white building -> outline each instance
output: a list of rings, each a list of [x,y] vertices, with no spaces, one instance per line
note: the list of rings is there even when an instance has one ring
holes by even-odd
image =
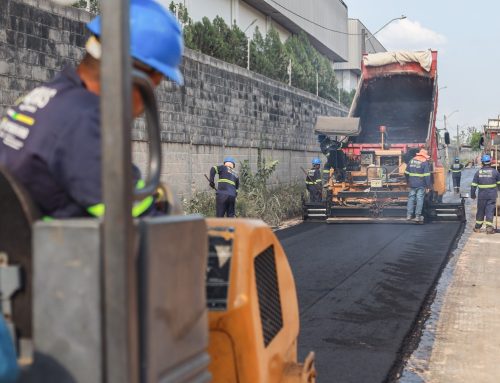
[[[341,88],[349,92],[354,89],[356,89],[361,73],[361,64],[363,53],[369,53],[386,52],[385,48],[376,38],[364,25],[359,19],[348,19],[348,44],[349,48],[348,61],[334,64],[335,72]]]
[[[313,7],[310,1],[298,0],[173,0],[177,3],[184,3],[193,21],[200,21],[204,16],[212,20],[217,16],[221,16],[230,26],[234,21],[248,36],[252,37],[256,26],[264,34],[273,27],[278,31],[283,41],[291,35],[304,31],[308,36],[312,44],[322,53],[334,62],[346,62],[348,57],[347,26],[347,7],[342,0],[315,0]],[[172,0],[159,0],[166,4]]]
[[[356,88],[361,72],[361,61],[363,52],[369,53],[387,51],[382,45],[358,19],[348,19],[348,8],[342,0],[316,0],[312,1],[296,0],[173,0],[177,3],[183,3],[193,21],[200,21],[204,16],[212,20],[217,16],[223,17],[228,25],[236,23],[249,37],[253,36],[256,26],[264,35],[272,28],[276,29],[284,42],[291,35],[302,31],[306,33],[314,47],[332,61],[341,88],[349,91]],[[172,0],[159,0],[166,4]]]

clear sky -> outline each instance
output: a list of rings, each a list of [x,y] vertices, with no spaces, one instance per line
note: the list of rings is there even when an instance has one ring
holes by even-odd
[[[496,118],[500,113],[500,81],[498,75],[500,71],[500,0],[478,0],[474,1],[454,0],[344,0],[348,7],[349,17],[360,19],[373,34],[388,21],[403,14],[407,19],[394,22],[375,35],[388,50],[403,49],[426,49],[430,48],[438,50],[438,65],[439,87],[447,87],[440,91],[438,111],[438,126],[442,128],[443,114],[448,115],[457,110],[449,119],[449,123],[456,129],[456,125],[479,127],[487,123],[487,118]]]

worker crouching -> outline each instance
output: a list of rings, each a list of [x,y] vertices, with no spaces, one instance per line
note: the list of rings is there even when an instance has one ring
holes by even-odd
[[[209,177],[210,186],[216,190],[216,217],[222,217],[226,216],[229,218],[235,217],[235,208],[237,192],[239,185],[239,178],[235,170],[235,161],[233,157],[226,157],[224,160],[224,164],[219,166],[213,166],[210,171],[210,179]],[[218,176],[217,189],[215,185],[215,176]]]
[[[314,158],[312,161],[312,168],[307,171],[305,182],[310,198],[310,202],[321,202],[322,198],[322,179],[320,170],[321,162],[320,158]]]
[[[407,220],[411,220],[414,213],[415,215],[414,220],[418,223],[423,224],[424,220],[422,212],[424,202],[425,194],[432,186],[430,167],[428,160],[430,158],[427,151],[425,149],[421,149],[413,159],[411,159],[405,172],[405,175],[410,189],[409,192],[407,206]]]
[[[496,169],[491,166],[491,158],[487,153],[481,157],[482,168],[476,172],[476,173],[471,184],[471,198],[476,200],[476,190],[479,189],[477,196],[477,206],[476,221],[474,229],[475,232],[479,232],[483,225],[485,223],[487,235],[495,233],[495,229],[493,226],[493,219],[496,207],[497,191],[500,187],[500,174]]]

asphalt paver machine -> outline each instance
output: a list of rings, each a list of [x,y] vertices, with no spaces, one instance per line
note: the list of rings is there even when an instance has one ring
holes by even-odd
[[[88,383],[179,383],[183,382],[310,383],[315,381],[314,354],[310,353],[304,363],[297,363],[297,340],[299,329],[298,307],[294,281],[286,256],[279,242],[268,226],[257,220],[204,219],[200,216],[170,215],[132,220],[130,213],[133,201],[151,194],[158,185],[162,159],[158,116],[153,89],[147,77],[132,70],[128,50],[128,3],[118,0],[102,1],[102,40],[103,44],[101,110],[103,153],[103,196],[106,209],[104,219],[80,219],[44,221],[21,185],[4,169],[0,169],[0,287],[2,311],[11,329],[22,369],[21,382]],[[130,96],[132,81],[140,88],[145,104],[150,151],[148,174],[145,188],[134,192],[131,186]]]
[[[408,163],[421,148],[426,148],[430,156],[431,173],[433,188],[426,196],[424,214],[427,221],[465,220],[463,199],[460,203],[442,203],[442,198],[446,190],[446,174],[439,157],[439,137],[435,124],[438,97],[437,76],[437,52],[433,51],[417,52],[390,52],[363,56],[362,75],[348,117],[319,116],[314,129],[319,138],[322,152],[326,155],[330,173],[326,184],[323,203],[303,203],[303,216],[305,220],[325,220],[329,222],[379,222],[405,222],[408,190],[405,172]]]

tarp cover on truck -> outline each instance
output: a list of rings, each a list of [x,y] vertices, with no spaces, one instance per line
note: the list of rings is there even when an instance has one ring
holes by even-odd
[[[365,66],[369,66],[376,67],[396,63],[402,64],[414,62],[419,63],[424,70],[428,72],[431,70],[432,60],[432,53],[430,49],[426,51],[404,51],[384,52],[366,55],[363,58],[363,62]]]

